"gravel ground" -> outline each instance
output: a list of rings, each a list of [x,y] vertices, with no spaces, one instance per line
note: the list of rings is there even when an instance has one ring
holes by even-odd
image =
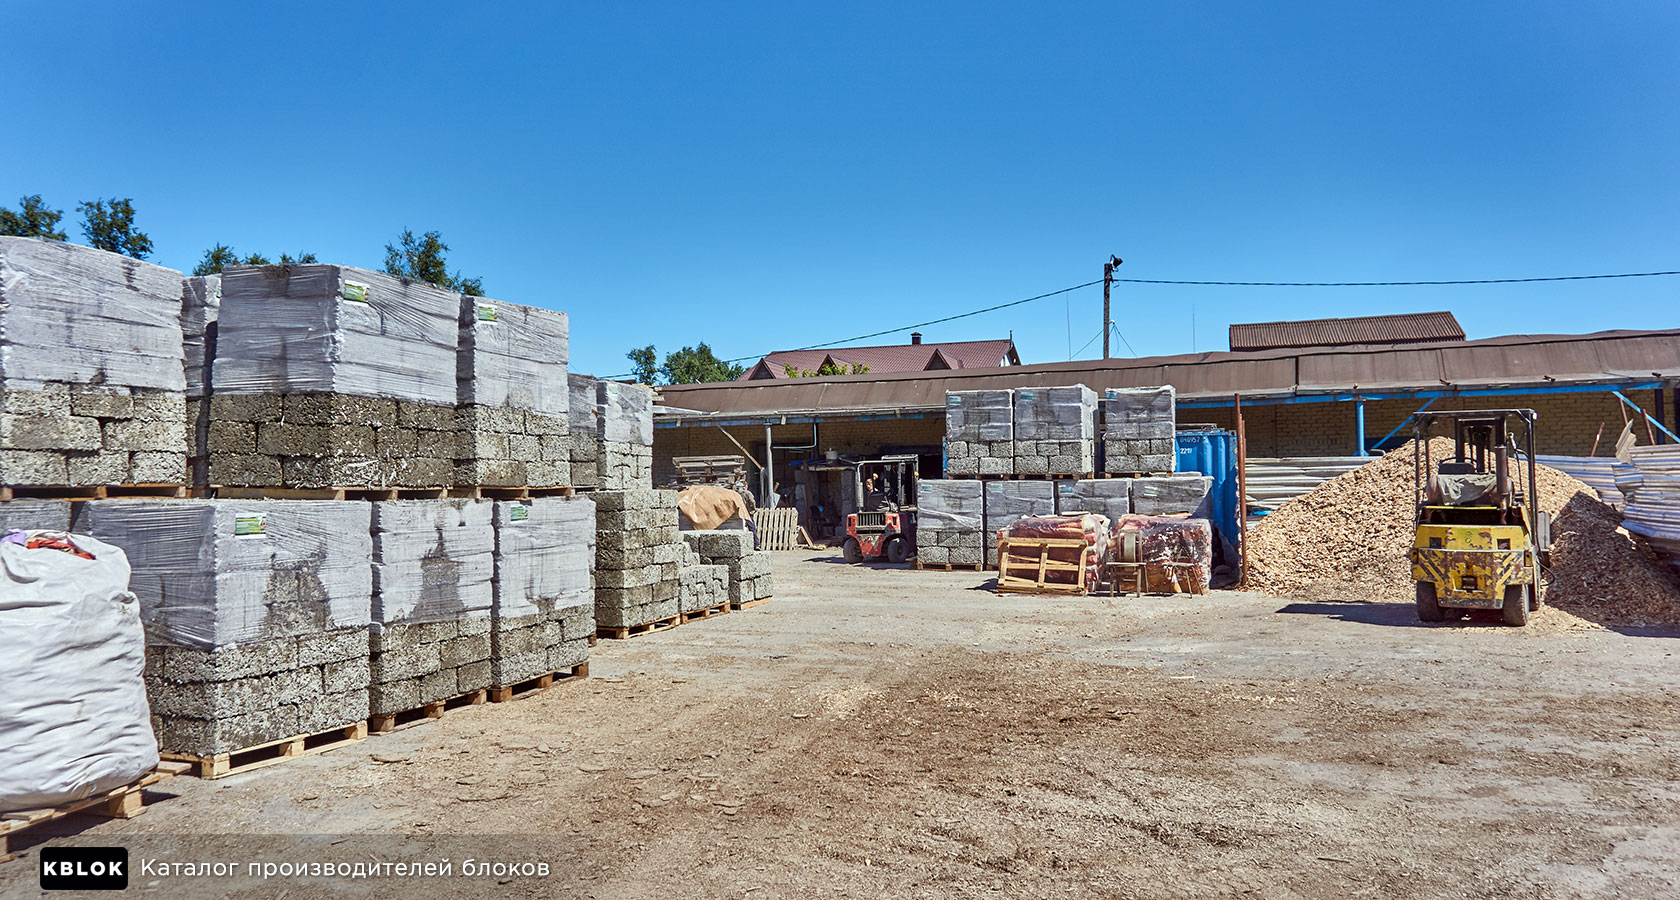
[[[1680,895],[1680,713],[1676,631],[1419,626],[1409,603],[1309,603],[1225,591],[1198,598],[1044,598],[990,594],[987,575],[842,565],[834,555],[777,553],[778,598],[762,607],[593,649],[591,678],[512,703],[470,707],[395,734],[215,782],[173,778],[146,815],[127,821],[80,820],[64,843],[128,846],[136,891],[160,897],[582,897],[605,898],[1351,897],[1666,898]],[[465,859],[548,862],[548,876],[249,880],[140,875],[140,859],[247,862],[447,859],[458,873]],[[33,847],[0,868],[0,895],[37,897]]]

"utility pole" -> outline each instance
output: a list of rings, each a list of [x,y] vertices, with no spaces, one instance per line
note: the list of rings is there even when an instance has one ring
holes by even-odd
[[[1111,307],[1110,300],[1114,269],[1123,262],[1120,258],[1111,254],[1110,260],[1104,263],[1103,296],[1103,359],[1111,358],[1110,347],[1110,333],[1112,329]]]

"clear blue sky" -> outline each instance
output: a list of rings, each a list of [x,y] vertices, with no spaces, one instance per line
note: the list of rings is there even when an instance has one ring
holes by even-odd
[[[1120,274],[1140,278],[1319,281],[1482,278],[1680,268],[1680,3],[1642,0],[1592,6],[1575,3],[848,4],[843,12],[791,4],[324,4],[136,3],[9,0],[4,4],[6,141],[0,142],[0,205],[35,192],[62,209],[74,240],[77,200],[130,195],[162,265],[187,269],[215,241],[268,255],[309,249],[328,261],[379,267],[384,246],[402,227],[442,230],[455,267],[482,277],[491,296],[570,312],[574,369],[604,375],[626,371],[625,350],[653,342],[662,352],[705,339],[724,356],[747,356],[921,321],[1093,280],[1111,251],[1127,259]],[[1345,289],[1125,287],[1116,294],[1119,325],[1139,355],[1223,348],[1229,322],[1451,308],[1471,335],[1672,327],[1680,277],[1504,287]],[[1067,359],[1100,330],[1100,288],[1062,297],[927,329],[927,341],[1015,336],[1027,362]]]

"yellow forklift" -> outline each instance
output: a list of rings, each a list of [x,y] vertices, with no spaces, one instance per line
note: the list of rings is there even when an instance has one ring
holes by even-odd
[[[1414,491],[1417,512],[1414,544],[1410,553],[1418,616],[1424,623],[1457,620],[1473,609],[1500,610],[1505,624],[1522,627],[1539,607],[1540,572],[1550,550],[1550,514],[1539,510],[1533,441],[1536,413],[1528,408],[1460,411],[1426,411],[1415,416]],[[1438,461],[1431,459],[1428,441],[1437,423],[1452,427],[1454,456]]]

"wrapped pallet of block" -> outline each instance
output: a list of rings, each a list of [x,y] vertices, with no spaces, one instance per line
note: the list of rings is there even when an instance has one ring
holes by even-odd
[[[85,536],[38,531],[15,534],[0,542],[0,718],[0,812],[66,804],[132,783],[157,766],[158,744],[152,732],[145,682],[145,639],[135,595],[128,590],[129,567],[122,549]],[[69,544],[77,553],[39,546],[43,541]]]
[[[436,286],[361,269],[332,265],[230,267],[224,271],[214,360],[208,443],[211,484],[226,486],[308,488],[446,487],[452,484],[458,447],[456,414],[459,295]]]
[[[189,456],[188,463],[190,483],[196,487],[208,486],[209,397],[213,375],[213,364],[221,295],[221,275],[209,275],[183,278],[181,305],[181,324],[183,335]]]
[[[987,567],[996,567],[998,560],[997,533],[1022,517],[1053,515],[1056,509],[1055,484],[1049,481],[1007,481],[984,481],[985,532],[983,536],[985,543],[986,563]]]
[[[676,491],[645,489],[630,490],[601,490],[590,495],[596,504],[596,626],[607,633],[663,622],[680,616],[680,570],[682,559],[679,534]]]
[[[502,688],[550,673],[563,673],[587,662],[589,640],[596,634],[592,572],[595,552],[596,505],[585,496],[540,498],[522,501],[496,501],[493,516],[495,547],[490,641],[491,683]]]
[[[609,490],[629,490],[652,487],[652,388],[642,385],[598,380],[597,387],[600,416],[600,455],[598,465],[601,488]]]
[[[395,715],[492,687],[491,639],[495,535],[492,521],[494,501],[455,498],[372,502],[373,594],[370,645],[370,713],[375,731],[386,731]]]
[[[918,560],[924,565],[948,565],[978,567],[983,564],[985,557],[983,482],[976,480],[946,480],[924,479],[917,482],[917,509],[916,536]]]
[[[570,485],[568,322],[566,313],[481,298],[462,296],[459,335],[457,421],[462,445],[457,457],[454,483],[459,486],[548,487]]]
[[[103,250],[34,238],[0,237],[0,484],[20,486],[80,486],[185,483],[187,443],[184,354],[181,321],[181,273]]]
[[[15,530],[41,530],[65,533],[71,529],[72,505],[70,501],[60,500],[14,500],[0,504],[0,535]]]
[[[754,537],[750,532],[735,530],[716,530],[712,531],[687,531],[682,533],[682,537],[705,564],[721,566],[727,570],[727,598],[732,608],[738,609],[755,602],[772,598],[774,593],[774,583],[769,551],[754,550]]]
[[[1175,390],[1171,385],[1154,387],[1107,389],[1103,400],[1103,472],[1119,474],[1170,473],[1175,471],[1177,463],[1175,440]]]
[[[83,503],[76,525],[94,536],[125,549],[133,566],[132,585],[146,629],[146,684],[159,743],[164,751],[196,757],[212,757],[275,741],[360,725],[367,718],[369,674],[368,629],[372,588],[369,504],[343,501],[111,500]]]
[[[1013,474],[1014,470],[1014,391],[1005,389],[950,392],[946,393],[946,470],[949,475],[964,476]]]
[[[1210,497],[1213,481],[1211,477],[1195,473],[1187,472],[1167,475],[1148,476],[1131,479],[1131,510],[1139,514],[1149,516],[1187,515],[1208,518],[1210,514]]]
[[[596,488],[601,486],[600,475],[600,408],[596,378],[587,375],[569,374],[568,379],[569,394],[568,403],[570,477],[573,485],[580,488]]]
[[[1057,514],[1066,515],[1084,512],[1100,514],[1112,521],[1131,512],[1132,479],[1123,478],[1060,480],[1056,482]]]
[[[1095,473],[1095,454],[1097,394],[1085,385],[1015,389],[1014,394],[1014,474],[1041,475],[1090,475]]]

